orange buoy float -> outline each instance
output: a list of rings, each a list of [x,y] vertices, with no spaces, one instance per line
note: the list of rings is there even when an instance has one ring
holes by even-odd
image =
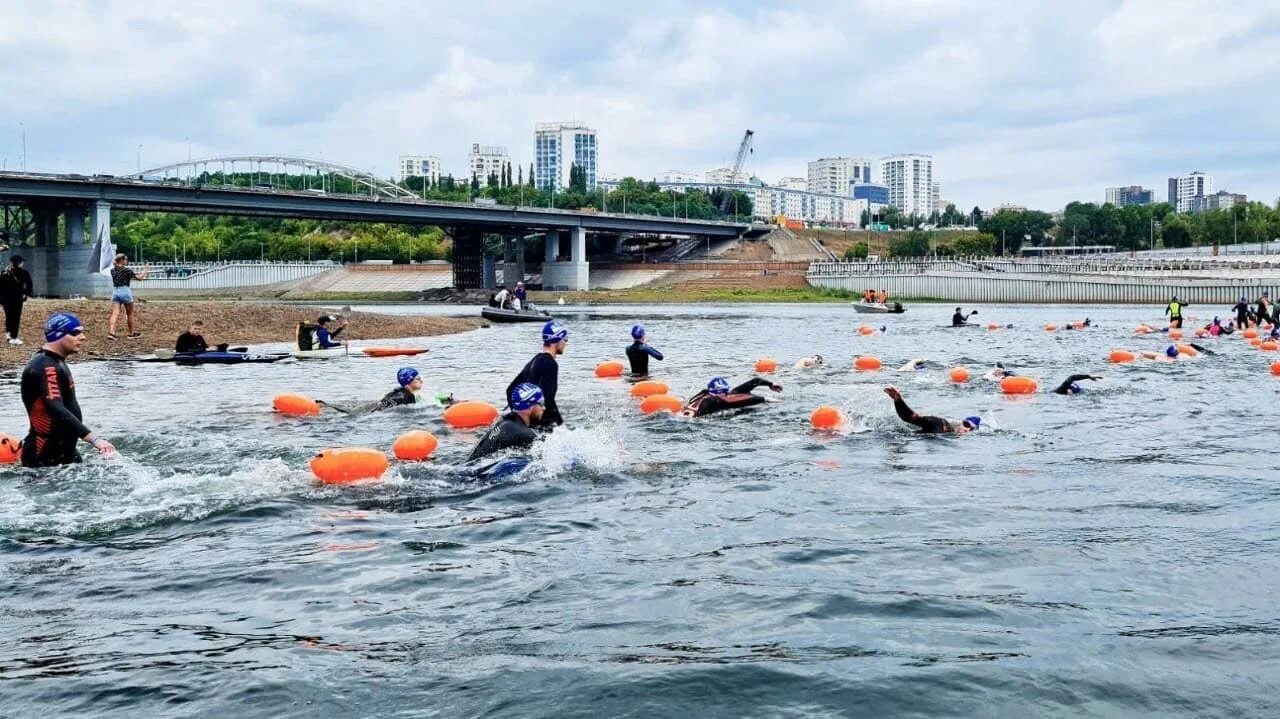
[[[1047,324],[1044,329],[1049,332],[1054,332],[1057,330],[1057,326],[1053,324]]]
[[[993,323],[987,323],[986,329],[991,331],[1000,329],[1000,325]]]
[[[1086,328],[1086,326],[1083,321],[1078,321],[1072,324],[1073,328],[1077,330],[1082,330]]]
[[[274,410],[282,414],[296,416],[319,414],[321,410],[319,404],[314,400],[304,395],[295,393],[283,393],[273,397],[272,404]]]
[[[1257,337],[1258,333],[1256,329],[1251,327],[1244,330],[1242,336],[1247,339],[1252,339]]]
[[[620,377],[624,370],[624,366],[622,362],[614,360],[599,363],[595,368],[595,376],[601,378],[609,378]]]
[[[6,434],[0,434],[0,464],[12,464],[19,462],[21,451],[21,441],[13,437]]]
[[[775,359],[771,358],[761,358],[756,361],[754,367],[756,373],[772,373],[776,371],[777,367],[777,363]]]
[[[856,357],[855,364],[855,368],[860,371],[874,371],[879,370],[882,366],[882,361],[877,357],[866,355]]]
[[[821,430],[833,430],[838,428],[845,422],[845,418],[841,411],[835,407],[831,406],[820,406],[811,413],[810,421],[813,428]]]
[[[378,450],[366,448],[332,448],[323,450],[310,460],[310,469],[319,480],[327,484],[342,484],[379,478],[389,468],[389,462],[385,454]]]
[[[863,325],[858,328],[859,335],[872,335],[876,330],[872,327],[867,325]]]
[[[1022,376],[1005,377],[1001,382],[1001,389],[1004,394],[1031,394],[1036,392],[1038,388],[1037,382],[1033,378]]]
[[[1209,332],[1202,328],[1195,330],[1195,337],[1199,338],[1203,338],[1209,335]]]
[[[633,397],[646,397],[657,394],[665,394],[669,392],[669,388],[667,384],[659,381],[646,380],[637,383],[632,386],[629,393]]]
[[[1182,339],[1184,336],[1183,332],[1179,329],[1171,329],[1168,334],[1170,339]]]
[[[957,383],[963,383],[968,382],[970,378],[970,374],[968,369],[964,367],[956,367],[951,369],[949,375],[952,382]]]
[[[1183,344],[1177,344],[1176,348],[1179,354],[1191,357],[1198,356],[1199,352],[1192,346]]]
[[[674,395],[666,393],[650,395],[644,398],[640,407],[641,411],[646,415],[661,411],[677,413],[682,410],[684,405],[682,400]]]
[[[464,401],[451,405],[443,411],[442,418],[450,427],[462,429],[488,426],[497,418],[499,413],[497,408],[487,403],[478,401]]]
[[[1273,375],[1280,376],[1280,361],[1276,361],[1271,364],[1270,367],[1271,372]]]
[[[423,430],[412,430],[401,435],[396,439],[392,446],[393,455],[399,460],[420,461],[428,459],[438,446],[438,440],[431,432]]]
[[[1125,363],[1134,361],[1136,358],[1132,352],[1125,350],[1118,349],[1116,350],[1112,350],[1109,356],[1108,361],[1112,363]]]
[[[1267,340],[1261,342],[1258,346],[1261,351],[1276,351],[1280,348],[1280,344],[1272,340]]]
[[[1260,347],[1263,342],[1260,338],[1255,337],[1248,340],[1248,343],[1252,346],[1256,347]]]

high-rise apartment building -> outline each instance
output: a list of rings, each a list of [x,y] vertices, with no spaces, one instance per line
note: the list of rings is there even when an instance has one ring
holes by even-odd
[[[1243,194],[1231,193],[1224,190],[1213,194],[1199,196],[1192,198],[1191,206],[1188,212],[1195,213],[1200,213],[1212,210],[1229,209],[1237,205],[1247,204],[1247,196]]]
[[[1199,171],[1195,171],[1189,174],[1168,179],[1168,201],[1176,212],[1183,213],[1192,211],[1194,198],[1214,194],[1214,182],[1212,176]]]
[[[839,157],[837,158],[822,158],[808,163],[808,191],[821,194],[849,196],[851,184],[871,183],[871,161],[863,159]]]
[[[1139,185],[1134,186],[1106,188],[1106,197],[1105,202],[1113,205],[1119,208],[1128,205],[1151,205],[1154,200],[1154,194],[1152,190],[1146,189]]]
[[[399,155],[399,180],[403,181],[408,177],[426,177],[433,183],[438,182],[441,174],[441,163],[440,158],[433,156]]]
[[[801,177],[783,177],[778,181],[777,186],[790,190],[808,191],[809,186],[807,180]]]
[[[511,162],[506,148],[501,146],[486,146],[478,144],[472,144],[469,156],[469,177],[477,178],[482,185],[487,184],[488,178],[492,176],[497,178],[497,182],[500,186],[506,184],[506,176],[511,168]]]
[[[931,214],[933,206],[933,161],[931,156],[919,154],[904,154],[885,157],[880,160],[879,174],[881,183],[889,188],[889,203],[905,215],[913,215],[927,217]]]
[[[930,188],[930,208],[931,212],[940,214],[945,211],[945,205],[942,204],[941,191],[941,183],[936,181],[931,183]]]
[[[560,191],[569,188],[571,167],[576,166],[584,171],[587,190],[595,189],[597,182],[597,132],[580,123],[541,123],[535,126],[535,182],[538,189]]]

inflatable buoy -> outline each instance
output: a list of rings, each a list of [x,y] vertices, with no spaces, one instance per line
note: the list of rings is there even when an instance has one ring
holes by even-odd
[[[963,383],[968,382],[970,378],[970,374],[967,368],[961,367],[956,367],[951,369],[949,374],[952,382],[957,383]]]
[[[1177,344],[1176,348],[1179,354],[1191,357],[1198,356],[1199,352],[1194,348],[1188,345],[1182,344]]]
[[[1251,346],[1260,347],[1263,342],[1260,338],[1255,337],[1249,339],[1248,342]]]
[[[282,414],[296,416],[317,414],[321,413],[319,403],[304,395],[293,393],[284,393],[275,396],[272,401],[273,410]]]
[[[1168,335],[1170,339],[1182,339],[1184,336],[1183,332],[1179,329],[1170,329]]]
[[[1242,336],[1247,339],[1252,339],[1257,337],[1258,333],[1255,328],[1248,328],[1243,331]]]
[[[867,325],[863,325],[858,328],[859,335],[872,335],[876,330],[872,327]]]
[[[813,428],[821,430],[834,430],[844,423],[845,419],[842,413],[836,407],[828,406],[820,406],[811,413],[810,421]]]
[[[1005,377],[1001,382],[1001,389],[1004,394],[1030,394],[1037,392],[1038,386],[1035,380],[1029,377],[1021,376]]]
[[[1134,361],[1136,358],[1132,352],[1125,350],[1112,350],[1109,356],[1108,361],[1112,363],[1125,363]]]
[[[856,358],[855,363],[855,369],[862,371],[874,371],[879,370],[882,366],[882,362],[878,357],[864,355]]]
[[[1280,343],[1271,340],[1267,340],[1261,342],[1258,346],[1261,351],[1277,351],[1280,347]]]
[[[19,462],[21,451],[21,441],[11,436],[4,434],[0,434],[0,464],[12,464]]]
[[[1194,335],[1198,338],[1203,338],[1209,335],[1209,332],[1201,328],[1195,331]]]
[[[452,405],[444,410],[442,417],[447,424],[454,428],[468,428],[483,427],[490,424],[497,418],[499,413],[497,408],[487,403],[478,401],[464,401]]]
[[[665,394],[669,392],[669,388],[667,384],[659,381],[646,380],[637,383],[631,387],[630,395],[634,397],[646,397],[657,394]]]
[[[682,400],[674,395],[665,393],[652,395],[645,397],[640,406],[641,411],[646,415],[661,411],[676,413],[680,412],[684,406]]]
[[[775,359],[771,358],[764,358],[756,360],[754,368],[757,373],[771,373],[776,371],[777,367],[777,363]]]
[[[375,449],[363,448],[334,448],[323,450],[310,460],[311,471],[321,481],[327,484],[341,484],[378,478],[389,468],[389,462],[385,454]]]
[[[1276,361],[1271,364],[1270,367],[1271,372],[1273,375],[1280,376],[1280,361]]]
[[[1045,330],[1049,332],[1054,332],[1057,330],[1057,326],[1053,324],[1048,324],[1045,326]]]
[[[1000,326],[996,323],[989,323],[986,327],[987,330],[996,330],[1000,329]]]
[[[413,430],[398,437],[392,445],[393,455],[399,460],[418,461],[426,460],[435,450],[438,446],[438,440],[431,432],[420,430]]]
[[[619,361],[614,360],[600,363],[595,368],[595,377],[606,378],[620,377],[624,370],[624,365]]]

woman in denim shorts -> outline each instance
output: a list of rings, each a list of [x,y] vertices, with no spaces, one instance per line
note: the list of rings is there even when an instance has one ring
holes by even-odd
[[[125,309],[129,338],[138,338],[143,335],[135,327],[134,299],[130,286],[132,279],[146,279],[148,270],[138,273],[128,266],[128,257],[124,253],[116,254],[114,265],[110,271],[113,286],[112,297],[112,310],[109,323],[109,332],[107,336],[109,340],[117,339],[115,332],[121,306]]]

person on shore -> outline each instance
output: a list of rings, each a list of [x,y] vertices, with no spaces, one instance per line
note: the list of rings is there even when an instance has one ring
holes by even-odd
[[[19,255],[13,255],[4,270],[0,272],[0,303],[4,308],[6,333],[10,345],[24,345],[19,336],[21,317],[25,301],[32,298],[34,293],[32,279],[28,271],[22,267],[25,259]]]
[[[961,307],[956,307],[952,319],[951,325],[954,327],[966,326],[968,317],[978,313],[976,310],[972,311],[967,315],[963,313]]]
[[[517,282],[513,294],[512,305],[514,310],[519,311],[527,308],[527,292],[523,282]]]
[[[893,400],[896,412],[901,420],[917,427],[921,433],[938,434],[963,434],[979,429],[981,422],[981,418],[977,416],[966,417],[961,422],[957,423],[935,416],[923,416],[916,413],[906,404],[899,391],[893,386],[884,387],[884,392]]]
[[[344,318],[340,319],[333,315],[322,315],[317,320],[317,328],[315,332],[317,348],[322,350],[344,346],[341,341],[336,340],[337,335],[341,333],[348,325],[348,321]],[[339,325],[331,330],[329,326],[336,321]]]
[[[129,258],[125,253],[119,253],[115,257],[110,273],[113,289],[111,298],[112,306],[107,337],[110,341],[118,339],[115,333],[121,308],[125,311],[129,339],[141,338],[142,334],[137,328],[135,320],[134,298],[130,285],[134,279],[146,279],[149,269],[138,273],[128,266]]]
[[[708,383],[707,388],[694,395],[686,404],[681,414],[687,417],[700,417],[723,411],[749,407],[766,402],[766,398],[752,393],[755,388],[765,386],[775,392],[782,392],[782,386],[759,377],[754,377],[746,382],[731,389],[727,381],[721,377],[715,377]]]
[[[1180,302],[1176,296],[1173,296],[1170,301],[1165,310],[1165,314],[1169,316],[1169,328],[1181,328],[1183,320],[1182,315],[1182,309],[1190,305]]]
[[[519,386],[527,383],[535,386],[542,392],[545,406],[537,423],[540,428],[549,430],[564,423],[556,399],[558,388],[558,363],[556,358],[564,353],[567,345],[568,329],[558,321],[553,320],[546,323],[542,329],[542,350],[529,361],[509,384],[506,390],[506,396],[511,399]]]
[[[800,360],[795,363],[794,367],[798,369],[809,369],[823,366],[824,362],[822,355],[817,354],[800,359]]]
[[[483,435],[466,460],[472,462],[503,450],[530,447],[540,437],[533,427],[542,424],[545,407],[545,396],[540,387],[531,383],[521,383],[512,389],[508,397],[508,404],[512,411],[505,415]]]
[[[1098,381],[1103,377],[1086,374],[1073,374],[1061,383],[1058,387],[1053,390],[1053,393],[1061,395],[1072,395],[1079,394],[1083,391],[1081,386],[1077,383],[1087,380]]]
[[[648,363],[650,357],[659,361],[665,360],[663,354],[646,342],[646,331],[643,325],[636,324],[631,329],[631,335],[633,342],[624,349],[633,375],[643,376],[648,374]]]
[[[22,446],[21,463],[27,467],[47,467],[82,462],[76,444],[82,440],[92,445],[103,455],[113,454],[115,449],[111,443],[92,432],[83,422],[82,412],[77,400],[74,380],[65,359],[80,350],[85,340],[83,325],[73,313],[59,312],[49,317],[44,326],[45,343],[28,363],[21,376],[21,396],[29,418],[30,427]]]

